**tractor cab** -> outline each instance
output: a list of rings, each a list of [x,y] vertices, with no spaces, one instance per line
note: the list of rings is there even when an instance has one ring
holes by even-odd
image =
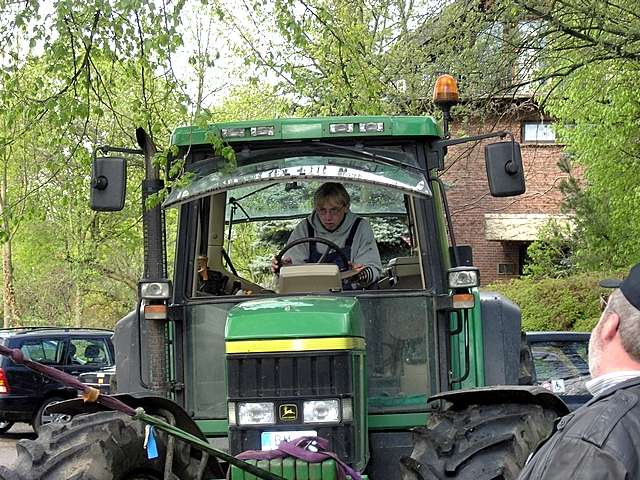
[[[179,203],[197,202],[201,219],[194,239],[197,258],[191,292],[194,296],[249,295],[305,293],[340,293],[345,287],[351,290],[397,289],[412,283],[417,289],[423,286],[415,231],[408,207],[415,198],[430,198],[431,194],[424,175],[418,171],[402,170],[402,166],[338,156],[330,150],[321,154],[321,148],[312,156],[301,157],[292,149],[291,156],[272,161],[240,167],[231,174],[212,173],[204,175],[185,188],[174,191],[165,202],[169,207]],[[375,249],[380,252],[385,266],[374,279],[360,284],[351,281],[357,272],[344,267],[352,262],[343,255],[342,246],[332,245],[325,249],[344,257],[339,270],[338,264],[322,260],[282,266],[274,277],[269,267],[272,257],[284,258],[292,248],[309,249],[308,243],[328,243],[322,236],[299,240],[294,245],[286,242],[296,223],[316,214],[313,204],[314,191],[325,182],[337,182],[344,186],[351,200],[347,210],[368,222],[377,236]]]
[[[400,288],[410,284],[416,288],[423,288],[415,229],[408,207],[414,199],[429,199],[432,195],[424,173],[417,164],[415,146],[383,146],[367,147],[363,144],[341,147],[315,142],[319,144],[295,144],[251,159],[247,150],[243,152],[248,163],[230,171],[198,171],[192,183],[171,193],[165,202],[166,207],[195,202],[202,218],[195,236],[197,261],[192,284],[192,295],[246,295],[306,293],[338,293],[344,290],[368,290]],[[344,245],[336,245],[322,236],[300,239],[293,244],[286,244],[290,233],[298,222],[315,214],[313,200],[315,190],[325,182],[336,182],[344,186],[351,200],[348,210],[371,225],[385,268],[368,281],[352,281],[358,272],[348,267],[351,261],[342,251]],[[315,262],[299,262],[293,265],[283,265],[274,277],[269,267],[271,257],[286,258],[291,250],[309,250],[309,244],[322,244],[325,253],[334,252],[334,257],[344,257],[338,264],[320,258]]]

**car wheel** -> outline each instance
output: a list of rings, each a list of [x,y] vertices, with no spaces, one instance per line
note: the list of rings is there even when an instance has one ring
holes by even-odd
[[[71,420],[71,416],[67,414],[51,413],[46,409],[53,404],[65,400],[64,398],[58,397],[52,397],[45,400],[38,410],[32,422],[32,426],[36,433],[39,433],[42,426],[51,423],[67,423]]]
[[[0,434],[3,434],[7,432],[14,424],[14,422],[8,421],[0,421]]]

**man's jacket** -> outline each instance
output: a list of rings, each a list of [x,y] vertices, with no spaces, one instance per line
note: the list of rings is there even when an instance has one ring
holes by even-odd
[[[547,442],[540,447],[520,475],[519,480],[576,479],[585,480],[608,479],[640,479],[640,377],[621,383],[605,391],[580,408],[559,420],[556,425],[556,430]]]

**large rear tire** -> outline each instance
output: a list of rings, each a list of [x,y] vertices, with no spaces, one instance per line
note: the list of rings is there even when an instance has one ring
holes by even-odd
[[[50,424],[43,426],[37,440],[21,440],[17,445],[18,458],[11,470],[16,480],[32,480],[39,479],[60,480],[163,480],[164,465],[167,452],[167,437],[163,432],[156,432],[159,457],[151,460],[147,458],[147,453],[143,447],[145,426],[142,422],[117,412],[100,412],[93,414],[76,416],[69,424]],[[174,448],[172,465],[173,479],[188,480],[200,480],[200,478],[220,478],[213,476],[220,472],[210,472],[211,465],[201,473],[201,452],[176,439]],[[1,473],[7,476],[7,470]]]
[[[426,428],[415,429],[414,449],[410,457],[401,459],[403,480],[430,480],[434,479],[479,480],[512,480],[516,479],[530,453],[552,432],[553,422],[557,415],[557,411],[535,404],[506,403],[506,404],[472,405],[456,410],[449,404],[431,413]]]

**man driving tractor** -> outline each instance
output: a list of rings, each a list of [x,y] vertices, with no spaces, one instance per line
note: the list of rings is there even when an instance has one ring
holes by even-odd
[[[372,229],[368,221],[350,211],[350,196],[342,184],[333,182],[328,182],[321,185],[314,194],[314,208],[310,215],[299,223],[289,237],[287,244],[306,237],[326,239],[338,245],[350,263],[344,266],[343,256],[327,245],[317,242],[307,242],[292,247],[280,261],[275,256],[272,260],[271,269],[276,274],[281,265],[308,263],[336,263],[340,269],[357,271],[358,275],[352,278],[361,287],[370,285],[378,279],[382,270],[382,264]],[[348,281],[342,286],[346,289],[356,288],[353,281]]]

